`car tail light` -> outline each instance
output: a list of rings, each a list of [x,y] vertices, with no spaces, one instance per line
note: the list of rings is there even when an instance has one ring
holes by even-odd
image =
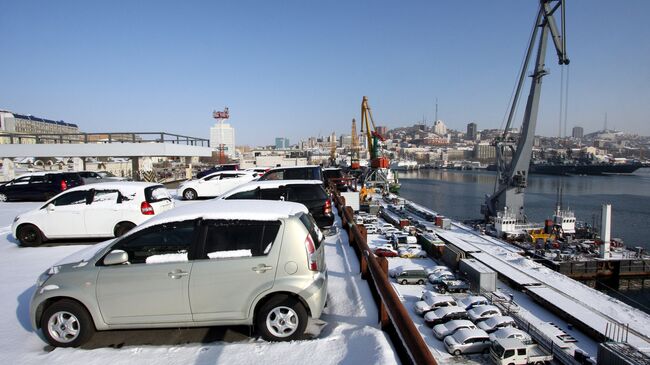
[[[323,213],[326,215],[328,215],[332,213],[331,200],[328,198],[325,203],[323,210]]]
[[[312,271],[318,271],[318,265],[316,261],[315,252],[315,246],[312,239],[310,235],[308,234],[305,240],[305,245],[307,253],[309,268]]]
[[[148,202],[144,201],[141,204],[141,213],[144,215],[153,215],[155,214],[154,209]]]
[[[61,191],[65,191],[68,187],[66,182],[65,180],[61,180],[60,184],[61,190]]]

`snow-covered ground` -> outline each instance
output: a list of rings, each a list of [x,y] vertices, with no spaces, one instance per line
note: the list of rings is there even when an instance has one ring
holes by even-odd
[[[62,258],[87,246],[83,243],[66,244],[58,243],[36,248],[21,248],[11,234],[10,225],[17,214],[38,207],[43,203],[0,203],[0,265],[4,274],[1,280],[0,317],[5,319],[5,325],[0,328],[0,364],[7,364],[138,364],[248,364],[253,363],[292,364],[302,363],[325,364],[390,364],[398,362],[390,341],[378,326],[377,310],[366,282],[360,279],[358,262],[353,251],[347,243],[348,239],[344,231],[338,231],[325,240],[325,249],[329,275],[328,305],[320,319],[327,323],[323,326],[310,324],[311,330],[322,327],[320,334],[313,339],[286,343],[270,343],[240,334],[235,342],[215,341],[206,341],[205,331],[180,329],[141,331],[114,331],[101,335],[111,337],[107,345],[84,349],[52,349],[32,330],[29,320],[28,309],[36,278],[50,266]],[[178,205],[189,204],[176,201]],[[154,335],[153,339],[142,339]]]

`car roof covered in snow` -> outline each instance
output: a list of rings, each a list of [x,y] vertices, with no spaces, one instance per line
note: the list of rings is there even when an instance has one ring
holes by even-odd
[[[297,203],[281,201],[249,200],[223,200],[214,199],[206,201],[190,204],[178,207],[155,216],[141,225],[136,227],[133,231],[138,231],[154,225],[164,224],[163,223],[198,219],[233,220],[250,220],[271,221],[289,217],[301,213],[308,213],[307,209],[304,205]]]
[[[318,180],[267,180],[263,181],[253,181],[234,188],[226,192],[219,197],[219,199],[223,199],[232,195],[233,194],[245,191],[250,191],[258,188],[263,189],[268,189],[277,188],[282,186],[295,185],[322,185],[322,181]]]

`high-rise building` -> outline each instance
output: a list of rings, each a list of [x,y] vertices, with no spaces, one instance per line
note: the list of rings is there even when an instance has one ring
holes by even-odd
[[[376,126],[376,132],[381,135],[381,136],[386,137],[388,130],[389,129],[385,126]]]
[[[275,140],[275,149],[286,149],[290,147],[289,139],[282,137],[276,137]]]
[[[436,120],[434,123],[434,133],[439,134],[437,135],[444,136],[447,132],[447,128],[443,121],[441,120]]]
[[[230,156],[235,156],[235,130],[229,123],[225,122],[216,122],[214,126],[210,128],[210,145],[213,150],[217,151],[221,144],[225,145],[224,146],[224,154]]]
[[[577,126],[572,128],[572,137],[578,139],[582,139],[584,134],[584,129],[581,127]]]
[[[466,139],[468,140],[475,141],[477,138],[477,124],[473,122],[472,122],[467,125],[467,130]]]

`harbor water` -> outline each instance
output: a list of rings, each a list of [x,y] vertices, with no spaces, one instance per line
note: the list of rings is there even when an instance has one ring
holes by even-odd
[[[601,204],[612,203],[612,237],[621,238],[628,247],[642,246],[646,252],[650,252],[650,168],[643,168],[630,175],[572,176],[531,175],[525,198],[525,212],[530,221],[541,222],[552,216],[557,200],[558,187],[562,186],[563,191],[562,204],[575,212],[577,220],[598,226],[600,222]],[[494,191],[495,173],[482,170],[420,170],[411,172],[400,172],[401,196],[459,221],[481,218],[480,207],[486,196]],[[623,292],[608,291],[609,294],[633,306],[650,313],[650,289]]]

